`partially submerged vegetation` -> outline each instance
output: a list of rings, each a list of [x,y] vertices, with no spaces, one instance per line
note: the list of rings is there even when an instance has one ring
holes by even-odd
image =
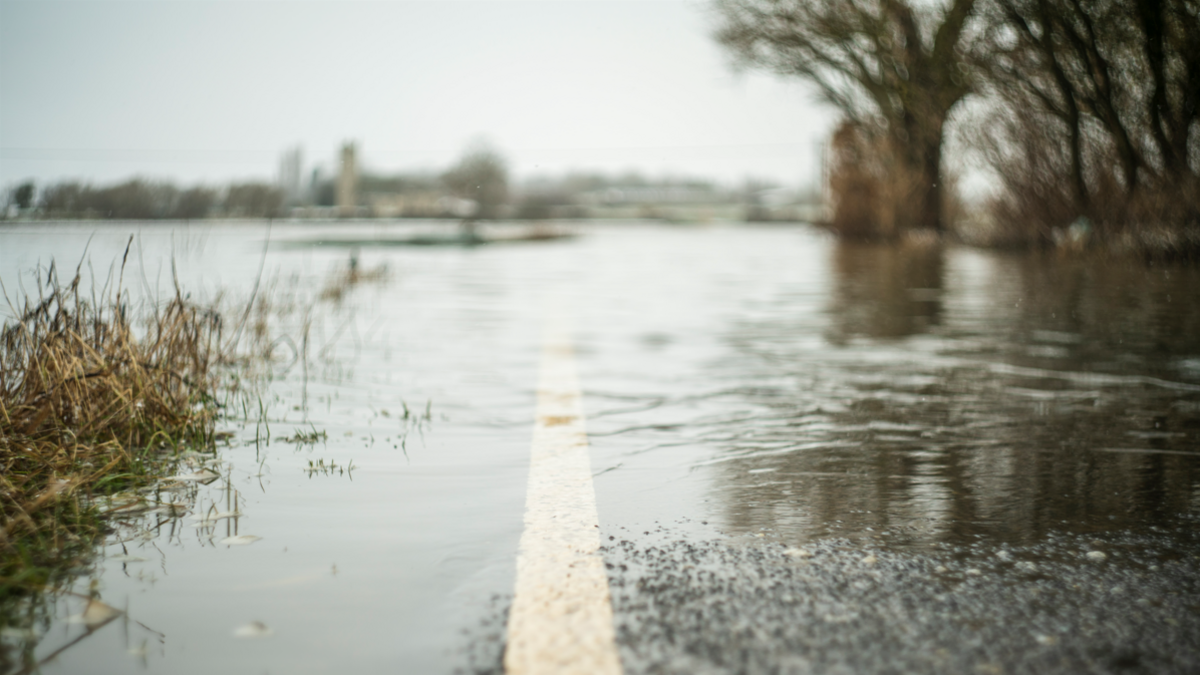
[[[335,269],[329,276],[319,294],[318,299],[336,302],[341,302],[348,291],[361,284],[382,282],[388,278],[388,271],[387,266],[382,264],[373,268],[365,269],[360,269],[357,253],[352,251],[348,266],[344,269]]]
[[[191,303],[178,289],[167,303],[134,307],[118,282],[98,296],[81,293],[79,271],[64,284],[53,265],[39,276],[38,296],[9,302],[15,318],[5,324],[0,341],[0,603],[45,587],[85,563],[106,528],[99,506],[99,498],[136,488],[171,470],[182,449],[208,449],[214,446],[222,352],[222,318],[214,311]]]
[[[108,563],[144,563],[136,548],[153,545],[156,537],[194,531],[204,540],[226,546],[249,544],[260,537],[237,531],[237,519],[244,515],[240,498],[231,485],[231,463],[217,453],[218,444],[253,445],[258,478],[264,476],[272,422],[287,423],[287,414],[271,416],[270,383],[297,369],[290,382],[301,386],[300,406],[286,400],[285,410],[306,410],[291,436],[276,438],[306,451],[328,443],[330,434],[308,420],[309,366],[320,365],[316,377],[335,382],[347,376],[333,351],[354,320],[340,302],[359,288],[391,278],[387,266],[360,265],[356,255],[336,267],[314,287],[294,278],[258,278],[248,298],[197,303],[176,283],[169,298],[139,299],[125,275],[129,248],[106,282],[81,277],[80,268],[61,277],[56,265],[35,271],[36,285],[28,292],[3,289],[8,303],[0,336],[0,672],[31,672],[104,624],[84,621],[85,632],[54,651],[38,648],[53,622],[62,619],[62,600],[105,608],[97,581]],[[400,429],[392,446],[405,453],[409,432],[423,433],[432,420],[431,403],[412,411],[402,400],[403,414],[393,415]],[[304,469],[307,476],[351,476],[356,466],[348,456],[312,457]],[[333,336],[324,333],[326,310],[339,316]],[[215,523],[234,523],[230,537],[215,539]],[[225,495],[223,506],[211,495],[220,487]],[[177,521],[190,513],[190,527]]]

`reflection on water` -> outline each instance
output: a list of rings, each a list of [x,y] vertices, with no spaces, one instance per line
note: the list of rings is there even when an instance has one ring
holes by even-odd
[[[899,248],[843,243],[833,247],[833,269],[835,286],[830,298],[830,311],[834,318],[827,335],[831,344],[842,345],[855,336],[878,338],[901,338],[926,331],[939,323],[943,287],[944,257],[941,247],[934,245],[913,245]]]
[[[178,458],[176,474],[157,481],[134,492],[124,492],[98,499],[96,505],[104,515],[107,534],[108,560],[94,559],[76,573],[94,581],[74,585],[76,589],[56,588],[19,599],[6,598],[3,632],[0,636],[0,672],[36,672],[90,638],[107,625],[119,620],[122,626],[122,647],[145,665],[148,654],[163,644],[168,636],[139,621],[137,614],[105,604],[98,578],[105,562],[131,583],[151,588],[166,571],[152,565],[152,560],[161,556],[164,549],[198,546],[211,548],[240,544],[239,539],[258,539],[255,535],[238,534],[245,517],[244,498],[233,485],[228,467],[215,452],[185,451]],[[51,624],[57,617],[59,626]]]
[[[743,381],[741,396],[759,412],[725,429],[718,482],[730,526],[738,531],[772,530],[800,540],[830,535],[872,538],[897,545],[969,543],[978,539],[1028,543],[1051,531],[1087,532],[1172,525],[1200,513],[1200,352],[1200,272],[1189,269],[926,249],[910,250],[861,245],[832,245],[832,290],[827,297],[823,345],[803,337],[821,317],[790,315],[783,300],[772,312],[737,323],[726,336],[736,355],[727,375]]]

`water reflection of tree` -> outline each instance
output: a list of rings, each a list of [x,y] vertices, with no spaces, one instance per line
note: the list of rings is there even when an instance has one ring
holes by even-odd
[[[808,339],[781,344],[780,331],[759,321],[734,331],[737,376],[748,382],[791,379],[791,386],[747,387],[743,393],[760,413],[730,428],[724,441],[728,459],[716,471],[727,524],[738,532],[770,528],[800,540],[831,535],[869,536],[913,544],[974,541],[978,538],[1029,543],[1052,531],[1091,531],[1177,524],[1181,515],[1200,513],[1200,462],[1195,443],[1200,433],[1200,370],[1179,367],[1200,355],[1200,270],[1182,268],[1164,269],[993,255],[968,299],[951,286],[929,300],[914,298],[909,289],[941,289],[942,254],[842,244],[835,249],[826,334],[834,349],[821,349]],[[922,332],[947,339],[933,352],[906,351],[895,339]],[[1030,351],[1042,339],[1057,350]],[[797,318],[782,312],[779,321],[794,325]]]
[[[1138,262],[1067,259],[1050,261],[1028,255],[1010,259],[1011,277],[1018,281],[1011,302],[1020,307],[1008,329],[1018,341],[1029,347],[1023,363],[1061,367],[1055,359],[1068,358],[1070,367],[1102,370],[1106,372],[1143,372],[1172,378],[1178,358],[1200,354],[1200,277],[1194,268],[1146,266]],[[1038,345],[1059,347],[1055,350],[1038,349]]]
[[[943,287],[943,249],[936,245],[912,245],[899,247],[842,241],[833,248],[834,290],[828,307],[832,322],[826,338],[835,344],[843,344],[854,335],[876,338],[898,338],[924,332],[930,327],[939,323],[941,312],[941,294]]]

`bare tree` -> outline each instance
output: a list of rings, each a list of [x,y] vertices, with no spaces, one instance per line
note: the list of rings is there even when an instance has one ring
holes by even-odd
[[[171,217],[182,219],[197,219],[207,217],[217,203],[217,195],[215,190],[201,186],[196,186],[181,192],[175,204]]]
[[[929,3],[901,0],[714,0],[720,23],[716,37],[742,64],[804,79],[816,85],[823,99],[835,106],[863,131],[879,129],[887,143],[893,172],[903,175],[904,193],[889,196],[897,232],[920,226],[942,231],[941,167],[944,129],[952,109],[973,90],[966,50],[976,0],[951,0]]]
[[[33,181],[26,181],[12,190],[9,201],[19,209],[26,210],[32,206],[34,201],[35,187]]]
[[[488,219],[496,218],[500,208],[508,199],[508,183],[507,168],[503,159],[496,151],[481,145],[470,150],[461,158],[457,165],[443,175],[442,180],[450,191],[457,196],[475,201],[475,210],[467,220]]]
[[[47,186],[42,191],[39,203],[40,210],[44,216],[52,217],[69,217],[76,216],[87,208],[87,202],[92,191],[90,187],[73,181],[67,181]]]
[[[1146,218],[1186,223],[1200,220],[1195,194],[1200,180],[1200,0],[989,0],[986,5],[988,59],[979,63],[991,87],[1007,108],[1003,137],[988,147],[1009,192],[1009,205],[1042,201],[1032,210],[1048,221],[1085,215],[1112,230]],[[1066,190],[1043,187],[1039,196],[1016,194],[1028,191],[1034,179],[1024,167],[1056,164]],[[1058,142],[1066,153],[1056,159],[1045,146]],[[1021,218],[1029,218],[1029,208],[1017,208]]]
[[[86,187],[78,194],[80,211],[88,213],[93,217],[116,219],[155,219],[167,217],[171,211],[178,194],[178,189],[169,183],[155,182],[140,178],[134,178],[118,184],[101,188]]]
[[[283,202],[283,192],[276,186],[261,182],[249,182],[230,185],[225,195],[224,206],[227,215],[235,217],[260,218],[272,218],[280,215]]]

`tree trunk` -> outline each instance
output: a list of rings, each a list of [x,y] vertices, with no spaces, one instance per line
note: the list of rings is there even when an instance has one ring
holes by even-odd
[[[1055,50],[1052,9],[1048,3],[1044,0],[1038,4],[1037,17],[1041,30],[1038,46],[1065,105],[1065,123],[1068,127],[1072,190],[1077,209],[1083,213],[1090,213],[1090,195],[1085,178],[1083,156],[1082,121],[1075,90],[1066,74]]]
[[[941,127],[939,123],[936,141],[929,143],[924,151],[922,179],[927,187],[921,200],[921,220],[917,226],[930,229],[939,234],[943,232],[944,226],[942,218],[942,206],[941,155],[942,146]]]
[[[890,193],[894,203],[895,221],[893,236],[902,236],[905,232],[916,229],[927,229],[943,233],[941,167],[944,118],[936,115],[927,115],[923,117],[912,117],[907,138],[895,141],[897,166],[892,178],[893,188]]]

